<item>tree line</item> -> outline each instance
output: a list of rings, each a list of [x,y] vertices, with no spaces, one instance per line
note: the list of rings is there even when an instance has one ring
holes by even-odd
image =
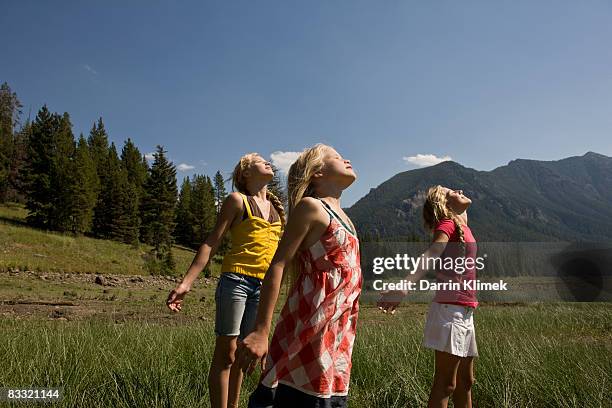
[[[227,194],[223,177],[218,170],[213,179],[205,175],[196,174],[183,180],[180,191],[177,187],[176,168],[168,158],[163,146],[157,146],[151,165],[130,138],[126,139],[119,153],[114,143],[110,143],[102,118],[94,123],[87,137],[81,134],[75,139],[69,114],[52,113],[46,105],[39,110],[34,120],[20,124],[22,104],[6,82],[0,86],[0,202],[18,202],[24,204],[28,212],[26,223],[40,229],[113,240],[135,245],[143,243],[153,246],[146,267],[153,273],[171,274],[176,269],[171,249],[175,243],[192,248],[199,247],[214,227],[217,215]],[[276,175],[269,188],[280,197],[284,197],[280,180]],[[229,243],[226,238],[220,249],[221,253],[228,248]]]

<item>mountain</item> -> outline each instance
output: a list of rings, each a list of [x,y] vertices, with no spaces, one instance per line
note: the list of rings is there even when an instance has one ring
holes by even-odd
[[[422,208],[427,188],[439,184],[455,189],[461,189],[473,202],[468,212],[470,225],[478,241],[612,241],[612,157],[590,152],[582,156],[571,157],[556,161],[543,161],[518,159],[491,171],[480,171],[449,161],[433,166],[399,173],[375,188],[346,210],[364,239],[380,238],[386,240],[428,239],[429,235],[423,227]]]

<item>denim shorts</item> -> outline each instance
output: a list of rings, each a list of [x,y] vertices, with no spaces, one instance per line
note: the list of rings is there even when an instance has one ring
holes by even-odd
[[[215,334],[219,336],[237,336],[242,339],[251,332],[254,328],[262,281],[256,278],[232,272],[224,272],[219,279],[215,294],[216,309],[215,320]]]

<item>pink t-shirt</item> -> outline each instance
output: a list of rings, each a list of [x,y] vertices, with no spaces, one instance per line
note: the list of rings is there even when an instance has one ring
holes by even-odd
[[[462,249],[459,243],[459,234],[454,222],[449,219],[444,219],[436,226],[434,230],[444,232],[449,238],[449,242],[441,256],[443,263],[445,259],[450,263],[449,257],[455,266],[454,270],[446,268],[438,268],[436,271],[436,280],[439,284],[448,282],[457,283],[460,288],[459,290],[438,290],[433,301],[438,303],[459,305],[477,308],[478,302],[476,296],[476,291],[465,287],[466,282],[469,286],[474,284],[476,279],[476,273],[475,260],[477,252],[477,246],[476,241],[470,229],[466,224],[462,226],[464,235],[465,249],[465,253]],[[462,258],[466,258],[462,261],[457,261],[457,258]]]

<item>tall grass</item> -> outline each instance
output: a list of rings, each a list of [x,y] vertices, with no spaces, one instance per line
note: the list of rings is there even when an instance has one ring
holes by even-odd
[[[64,387],[64,399],[54,406],[69,407],[208,407],[207,374],[214,342],[212,322],[205,321],[183,325],[177,324],[165,325],[136,321],[118,325],[106,320],[73,321],[1,320],[0,325],[0,387]],[[476,384],[473,389],[474,401],[481,407],[609,407],[612,399],[612,306],[608,304],[541,304],[528,306],[482,306],[475,315],[480,356],[476,362]],[[354,352],[349,407],[420,407],[425,405],[433,373],[433,353],[421,346],[425,305],[409,305],[394,316],[381,315],[373,308],[362,308]],[[247,393],[255,387],[256,375],[246,379],[241,406],[246,406]]]

